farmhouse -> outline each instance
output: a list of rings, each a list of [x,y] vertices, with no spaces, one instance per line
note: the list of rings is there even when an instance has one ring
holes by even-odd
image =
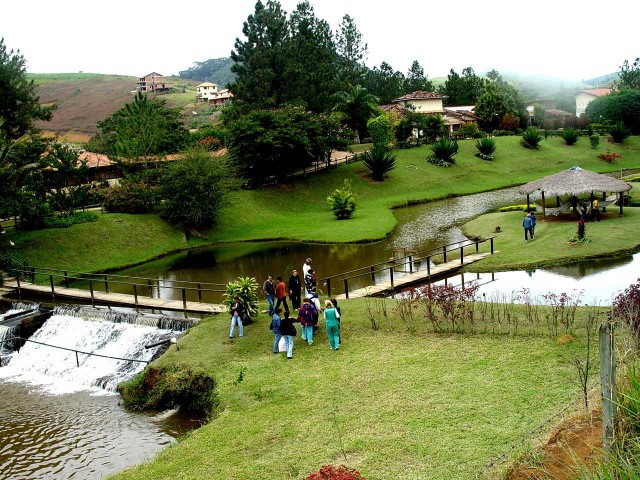
[[[607,95],[612,92],[610,88],[598,88],[594,89],[581,90],[575,97],[576,105],[576,116],[580,116],[581,114],[585,113],[586,109],[590,102],[599,97]]]
[[[416,91],[393,100],[393,102],[405,107],[413,108],[416,113],[442,114],[446,113],[443,107],[443,100],[446,96],[431,92],[423,91]]]
[[[218,105],[226,104],[233,98],[233,94],[227,89],[220,89],[218,85],[210,82],[205,82],[200,84],[196,88],[196,103],[207,102],[211,104]]]
[[[156,72],[153,72],[143,77],[140,77],[137,83],[137,90],[143,92],[169,92],[172,88],[172,83],[165,83],[162,75]]]

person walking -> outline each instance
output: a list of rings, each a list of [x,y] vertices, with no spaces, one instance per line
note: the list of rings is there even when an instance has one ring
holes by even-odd
[[[231,323],[230,327],[229,338],[234,338],[234,331],[236,324],[238,328],[238,336],[243,338],[243,326],[242,319],[244,315],[245,307],[243,303],[240,300],[238,295],[234,295],[233,300],[230,305],[229,310],[231,314]]]
[[[339,307],[337,299],[333,298],[332,297],[331,301],[335,308],[337,312],[338,328],[338,338],[340,346],[343,342],[342,343],[341,332],[341,316],[342,318],[341,308]]]
[[[289,312],[289,309],[287,301],[287,287],[283,280],[284,279],[280,276],[277,277],[278,282],[276,286],[276,293],[277,301],[275,306],[276,310],[282,303],[285,312]]]
[[[592,203],[592,218],[595,220],[600,221],[600,215],[599,202],[597,198],[595,198]]]
[[[313,290],[317,285],[317,280],[315,275],[315,271],[313,269],[309,269],[304,278],[306,294],[307,296],[311,295],[311,294]]]
[[[532,221],[531,232],[531,239],[533,240],[535,236],[535,231],[536,223],[537,217],[536,219],[535,211],[532,210],[530,213],[531,223]]]
[[[276,292],[276,286],[274,281],[272,275],[269,274],[267,279],[263,284],[263,292],[267,298],[269,309],[268,313],[271,317],[275,312],[274,299]]]
[[[303,274],[302,278],[305,283],[305,295],[308,296],[310,292],[306,290],[306,279],[307,275],[311,269],[312,268],[311,266],[312,260],[311,258],[307,258],[304,263],[302,269]]]
[[[285,341],[287,359],[292,359],[294,342],[294,338],[297,334],[297,332],[294,323],[294,319],[290,317],[289,312],[285,311],[284,316],[281,321],[280,326],[280,333]]]
[[[338,350],[340,344],[339,341],[339,315],[333,304],[330,300],[325,300],[325,307],[323,311],[325,320],[327,335],[329,340],[330,348],[333,350]]]
[[[280,313],[283,311],[279,308],[276,308],[272,317],[271,325],[270,326],[274,336],[273,353],[278,355],[279,351],[279,343],[282,335],[280,330],[281,324],[281,320]]]
[[[292,309],[296,310],[300,308],[302,285],[302,283],[297,271],[294,268],[288,281],[289,295],[292,305]]]
[[[301,334],[302,340],[306,340],[310,346],[313,344],[313,333],[314,327],[317,322],[317,317],[318,313],[316,307],[311,302],[309,298],[305,297],[299,311],[298,318],[301,324]]]
[[[528,241],[530,235],[533,239],[531,214],[527,212],[527,214],[523,220],[522,224],[524,229],[524,233],[525,241]]]
[[[319,313],[322,309],[318,294],[317,295],[317,290],[316,286],[311,287],[311,292],[309,296],[311,303],[316,307],[316,312],[314,318],[314,326],[313,330],[315,334],[319,326],[318,325]]]

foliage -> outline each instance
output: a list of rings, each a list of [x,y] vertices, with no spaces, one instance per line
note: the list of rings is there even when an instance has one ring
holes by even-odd
[[[607,95],[596,98],[587,106],[585,114],[594,124],[594,129],[603,124],[609,124],[617,122],[623,122],[625,126],[631,130],[631,133],[635,135],[640,134],[640,90],[625,90],[617,92],[613,92]]]
[[[259,312],[258,303],[258,291],[259,285],[254,277],[239,277],[234,281],[229,282],[226,286],[224,297],[224,304],[228,306],[233,300],[234,296],[238,296],[246,308],[246,318],[243,318],[243,322],[250,321],[251,317],[257,316]]]
[[[243,116],[229,125],[230,141],[230,161],[239,176],[259,185],[271,175],[283,182],[291,172],[309,165],[313,161],[329,161],[332,150],[346,147],[351,132],[341,127],[337,118],[333,116],[310,113],[295,107],[287,107],[276,110],[258,110]]]
[[[69,146],[58,143],[48,145],[45,155],[45,161],[47,165],[43,172],[44,185],[48,193],[48,199],[51,206],[54,210],[68,214],[72,214],[74,209],[85,205],[89,186],[84,184],[88,169],[86,163],[78,161],[78,152]]]
[[[357,470],[342,465],[335,467],[331,465],[325,465],[316,472],[312,472],[309,476],[305,477],[305,480],[366,480]]]
[[[636,58],[630,66],[628,59],[625,59],[622,66],[620,66],[619,79],[614,82],[614,88],[621,90],[626,89],[640,90],[640,58]]]
[[[538,127],[542,127],[544,125],[546,117],[546,110],[544,106],[540,105],[535,105],[534,108],[534,119],[535,123]]]
[[[495,141],[491,138],[485,137],[476,141],[475,146],[478,151],[475,155],[485,160],[493,160],[495,152],[497,148]]]
[[[432,82],[428,80],[427,76],[424,74],[424,70],[418,61],[414,60],[407,74],[405,81],[404,89],[406,92],[425,91],[432,92],[435,90]]]
[[[222,159],[212,157],[203,150],[190,150],[181,159],[174,162],[167,167],[161,176],[161,191],[163,215],[168,221],[185,229],[209,228],[214,222],[224,201],[230,186],[225,180],[228,176],[228,172]]]
[[[596,149],[600,142],[600,139],[598,135],[593,134],[589,136],[590,145],[592,149]]]
[[[501,130],[515,130],[519,125],[519,119],[514,116],[508,113],[505,113],[502,118],[500,125]]]
[[[385,174],[396,168],[396,157],[385,144],[375,144],[373,149],[364,152],[361,156],[363,164],[371,171],[372,177],[375,180],[382,181]]]
[[[571,146],[577,143],[581,135],[580,131],[576,129],[572,128],[565,128],[560,135],[567,145]]]
[[[482,92],[484,81],[482,78],[477,76],[471,67],[467,67],[462,70],[462,76],[455,72],[455,70],[451,69],[443,86],[439,88],[438,92],[448,97],[444,99],[447,106],[462,105],[475,105],[479,96]]]
[[[523,211],[528,211],[532,208],[531,207],[530,205],[523,204],[521,205],[514,205],[502,207],[501,207],[497,210],[500,212]]]
[[[517,89],[503,80],[499,73],[494,70],[487,74],[488,80],[484,82],[482,91],[476,101],[474,111],[476,116],[482,119],[493,130],[499,128],[500,121],[506,113],[520,119],[520,124],[522,124],[523,118],[528,116],[525,110],[525,104]]]
[[[616,159],[621,158],[621,155],[616,152],[611,152],[607,149],[605,153],[599,154],[597,155],[600,159],[610,163],[614,162]]]
[[[567,243],[574,244],[580,243],[581,244],[590,243],[591,240],[586,236],[586,224],[585,220],[581,218],[577,223],[577,229],[576,234],[569,239]]]
[[[209,126],[204,126],[194,131],[189,134],[190,141],[189,142],[193,147],[198,145],[202,146],[203,142],[205,143],[204,147],[210,150],[214,150],[218,147],[227,145],[228,138],[229,134],[228,130],[220,126],[216,126],[208,125]],[[208,147],[216,147],[214,148],[207,148]]]
[[[173,365],[157,369],[153,367],[148,367],[133,379],[119,385],[118,390],[121,395],[125,405],[134,409],[149,409],[162,410],[175,408],[179,406],[182,411],[209,414],[214,410],[218,403],[216,387],[218,382],[206,372],[196,371],[183,365]]]
[[[211,59],[201,62],[195,62],[190,68],[179,72],[179,77],[185,79],[196,80],[202,82],[210,82],[224,86],[231,82],[236,77],[231,71],[232,60],[226,56],[221,58]]]
[[[154,155],[174,153],[180,150],[186,141],[188,133],[182,123],[180,110],[176,108],[168,108],[165,101],[158,98],[151,98],[139,91],[132,102],[125,105],[103,121],[98,122],[98,127],[101,131],[101,135],[107,154],[120,158],[146,162]]]
[[[468,138],[476,138],[480,132],[478,126],[475,122],[471,121],[464,123],[460,129],[459,132],[463,137]]]
[[[73,225],[90,222],[94,222],[98,220],[98,213],[87,211],[85,212],[74,212],[70,215],[56,215],[44,217],[44,226],[47,228],[67,228]]]
[[[371,119],[367,123],[367,127],[373,142],[374,146],[380,145],[386,148],[389,144],[390,122],[387,115],[381,115]]]
[[[455,163],[454,156],[458,153],[459,149],[458,142],[455,140],[451,140],[446,137],[442,137],[430,145],[430,149],[435,159],[446,164],[451,165]]]
[[[39,103],[39,98],[36,92],[37,86],[33,80],[28,80],[26,70],[26,60],[19,50],[7,50],[3,37],[0,38],[0,117],[3,121],[0,125],[4,138],[8,141],[16,140],[25,134],[34,130],[33,123],[37,120],[51,120],[54,107],[42,107]]]
[[[521,144],[526,148],[535,149],[539,149],[539,144],[543,139],[543,138],[538,129],[533,127],[530,127],[525,130],[522,136]]]
[[[370,119],[380,111],[377,105],[377,98],[372,95],[367,89],[357,84],[349,90],[337,92],[334,98],[335,103],[334,110],[340,112],[344,115],[343,120],[346,126],[357,133],[360,143],[367,135],[367,124]]]
[[[403,73],[399,71],[395,71],[391,65],[383,61],[380,66],[372,69],[368,69],[363,79],[362,85],[373,95],[379,99],[380,104],[389,104],[396,98],[406,93],[404,89],[406,80]]]
[[[116,212],[121,213],[138,214],[151,212],[158,201],[158,187],[146,185],[145,183],[125,180],[119,185],[110,188],[105,195],[103,206],[106,211],[112,213]]]
[[[614,143],[621,143],[627,138],[631,135],[631,130],[627,128],[623,122],[615,122],[609,129],[609,133]]]
[[[636,343],[636,347],[640,348],[640,279],[635,283],[626,288],[623,292],[618,294],[614,299],[612,303],[612,316],[617,319],[623,322],[630,331],[634,340]]]
[[[358,196],[352,192],[351,181],[345,178],[342,188],[335,189],[327,198],[327,203],[338,220],[349,219],[354,213],[356,206],[355,200]]]
[[[358,30],[354,20],[350,15],[345,14],[336,32],[335,37],[336,52],[339,60],[339,76],[343,82],[352,85],[356,85],[360,77],[366,69],[365,63],[368,52],[368,44],[363,42],[362,33]]]
[[[420,140],[423,139],[427,143],[432,143],[434,142],[445,133],[445,126],[443,117],[440,115],[424,115],[408,110],[405,112],[406,118],[410,125],[416,128],[418,132],[417,145],[420,146]]]

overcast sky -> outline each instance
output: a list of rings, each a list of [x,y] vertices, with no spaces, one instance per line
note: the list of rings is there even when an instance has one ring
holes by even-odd
[[[335,32],[345,13],[353,17],[369,48],[367,66],[374,67],[385,61],[405,75],[413,60],[418,60],[430,78],[446,75],[451,68],[459,72],[470,65],[478,74],[491,70],[543,75],[578,81],[617,71],[625,58],[631,61],[640,55],[640,42],[637,35],[640,2],[636,0],[610,0],[605,2],[564,0],[454,0],[450,1],[414,0],[377,1],[373,0],[316,0],[311,2],[317,17],[328,21]],[[161,1],[140,2],[117,0],[98,2],[87,0],[52,0],[10,1],[4,0],[0,13],[0,33],[8,48],[19,49],[27,60],[28,71],[36,73],[79,72],[109,73],[139,76],[155,71],[167,76],[186,69],[196,61],[229,56],[237,37],[243,38],[241,25],[254,10],[255,0],[165,2]],[[298,0],[281,0],[282,9],[291,13]]]

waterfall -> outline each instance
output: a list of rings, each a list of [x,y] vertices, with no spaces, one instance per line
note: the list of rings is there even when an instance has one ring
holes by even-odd
[[[94,356],[38,344],[32,341],[79,351],[126,359],[151,360],[162,347],[146,349],[143,346],[175,335],[171,330],[158,328],[127,321],[116,323],[102,319],[96,313],[89,321],[79,317],[55,312],[18,352],[14,353],[7,366],[0,368],[0,379],[22,382],[43,386],[49,393],[58,394],[86,390],[115,392],[118,384],[132,377],[144,368],[145,363]]]
[[[11,353],[15,348],[15,341],[13,338],[18,334],[20,326],[7,326],[0,324],[0,368],[8,364],[11,358]]]

